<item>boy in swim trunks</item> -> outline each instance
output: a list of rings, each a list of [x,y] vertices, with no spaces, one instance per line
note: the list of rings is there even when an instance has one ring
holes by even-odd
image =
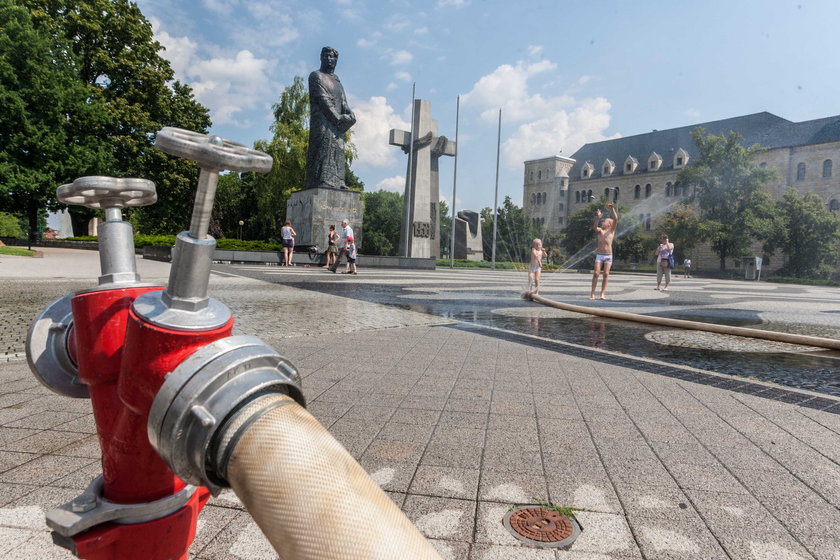
[[[539,291],[542,259],[547,257],[547,253],[543,247],[541,239],[535,238],[532,243],[528,277],[529,281],[528,293],[539,295]],[[532,284],[534,287],[534,291],[530,292]]]
[[[594,300],[598,279],[603,267],[603,276],[600,294],[600,300],[606,300],[605,293],[608,281],[609,273],[613,260],[612,249],[612,245],[618,221],[618,215],[613,204],[608,202],[607,206],[612,214],[612,218],[605,219],[599,228],[599,223],[602,216],[602,210],[598,208],[593,227],[597,234],[597,246],[593,277],[592,279],[590,300]]]

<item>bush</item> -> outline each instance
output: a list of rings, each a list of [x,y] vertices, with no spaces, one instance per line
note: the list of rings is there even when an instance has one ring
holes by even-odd
[[[19,238],[24,237],[23,230],[21,229],[19,219],[14,215],[4,212],[0,212],[0,237]]]

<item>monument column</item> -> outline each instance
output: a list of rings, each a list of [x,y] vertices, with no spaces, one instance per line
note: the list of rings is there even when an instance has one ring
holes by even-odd
[[[408,221],[401,224],[400,254],[416,258],[440,258],[439,159],[443,155],[454,156],[456,151],[455,142],[450,141],[444,136],[437,136],[437,122],[430,117],[430,101],[417,99],[414,104],[412,129],[415,133],[413,157],[409,158],[411,183],[406,182],[404,203],[409,204]],[[402,148],[406,154],[411,148],[411,133],[401,130],[391,129],[389,143]]]

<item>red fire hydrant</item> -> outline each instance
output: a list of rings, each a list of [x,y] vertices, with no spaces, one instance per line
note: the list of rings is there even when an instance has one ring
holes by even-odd
[[[188,484],[178,478],[150,444],[147,428],[151,405],[167,375],[198,350],[231,334],[233,319],[227,306],[206,296],[215,242],[207,233],[219,170],[268,172],[272,165],[270,156],[235,143],[179,129],[165,128],[158,133],[156,144],[162,151],[199,162],[201,172],[190,229],[177,237],[168,287],[142,284],[136,272],[132,228],[121,216],[121,208],[152,204],[157,198],[151,181],[102,177],[84,177],[57,189],[61,202],[105,209],[106,219],[100,230],[100,257],[103,273],[96,288],[61,298],[49,306],[32,324],[26,345],[31,368],[41,382],[62,395],[91,399],[102,455],[102,472],[79,497],[47,514],[47,523],[53,530],[54,541],[81,558],[109,560],[187,559],[187,551],[194,538],[198,513],[211,495],[206,487]]]

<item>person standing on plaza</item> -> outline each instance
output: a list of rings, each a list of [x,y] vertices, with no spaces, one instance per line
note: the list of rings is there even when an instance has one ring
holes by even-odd
[[[691,259],[687,257],[687,258],[684,259],[684,277],[686,278],[690,278],[691,268]]]
[[[330,268],[332,262],[336,261],[337,251],[338,253],[337,245],[338,235],[335,230],[335,226],[330,224],[327,243],[327,249],[325,253],[326,263],[322,268]]]
[[[355,237],[347,219],[343,219],[341,223],[342,227],[342,232],[337,244],[338,254],[332,266],[328,270],[334,273],[336,273],[342,257],[347,255],[347,239]]]
[[[532,243],[528,277],[529,279],[528,294],[532,294],[539,295],[539,291],[541,274],[542,259],[547,257],[547,253],[543,247],[541,239],[535,238]],[[535,286],[533,292],[531,290],[531,285]]]
[[[674,244],[669,242],[667,235],[662,235],[660,244],[655,251],[657,266],[657,284],[655,289],[659,291],[663,275],[665,278],[665,285],[662,291],[667,291],[671,278],[671,267],[674,249]]]
[[[593,276],[591,286],[591,293],[589,299],[594,300],[597,286],[598,278],[603,267],[603,276],[600,294],[600,300],[606,300],[605,293],[608,281],[610,271],[613,260],[612,245],[615,235],[618,219],[617,211],[612,203],[608,203],[607,208],[612,212],[612,217],[603,220],[603,224],[599,225],[602,215],[602,211],[598,207],[593,227],[597,234],[597,245]]]
[[[357,250],[354,239],[353,237],[348,237],[346,246],[347,258],[347,263],[346,267],[345,274],[357,274],[356,267]]]
[[[293,266],[292,262],[294,251],[295,239],[296,233],[292,226],[290,221],[287,220],[281,230],[281,236],[284,253],[284,266]]]

